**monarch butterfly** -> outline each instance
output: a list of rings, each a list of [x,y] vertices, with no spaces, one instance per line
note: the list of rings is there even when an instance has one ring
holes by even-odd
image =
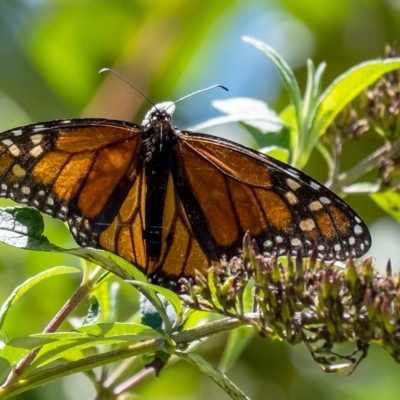
[[[67,222],[78,245],[100,248],[113,252],[142,268],[159,285],[173,286],[181,276],[192,277],[195,269],[202,270],[211,263],[218,264],[223,257],[229,258],[238,254],[244,234],[248,231],[264,253],[283,254],[300,250],[304,256],[316,247],[319,256],[339,260],[363,255],[369,248],[371,243],[369,231],[361,219],[346,203],[324,186],[305,174],[283,163],[233,142],[205,134],[179,130],[173,126],[168,108],[156,107],[150,112],[148,123],[142,126],[117,120],[89,118],[51,121],[8,130],[0,135],[0,196],[30,205],[51,216]]]

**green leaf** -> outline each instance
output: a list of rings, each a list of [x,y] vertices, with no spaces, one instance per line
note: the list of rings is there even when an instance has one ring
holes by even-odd
[[[207,362],[202,357],[197,354],[193,353],[185,354],[187,353],[176,352],[177,356],[195,366],[201,371],[217,383],[232,399],[237,400],[250,400],[250,398],[243,393],[231,380],[214,366]]]
[[[93,324],[97,321],[100,316],[101,312],[101,307],[98,300],[96,296],[91,296],[90,299],[90,305],[87,316],[86,317],[82,325],[89,325]]]
[[[89,325],[78,328],[75,332],[45,333],[17,339],[9,342],[0,352],[0,376],[3,376],[24,357],[33,350],[40,347],[41,348],[33,363],[24,372],[24,377],[38,367],[45,365],[52,361],[62,358],[66,354],[73,350],[85,349],[91,347],[103,345],[117,344],[125,346],[148,340],[160,338],[161,334],[145,325],[128,323],[104,323],[106,324]]]
[[[8,207],[10,208],[0,209],[0,234],[2,229],[5,233],[0,239],[10,245],[20,248],[34,250],[59,252],[74,255],[101,266],[107,270],[127,281],[134,279],[137,283],[136,287],[149,299],[163,318],[166,328],[171,328],[163,307],[153,288],[159,288],[158,286],[148,285],[146,277],[143,272],[127,261],[112,253],[102,250],[87,248],[65,249],[50,243],[42,234],[44,227],[43,218],[39,211],[32,208],[24,207]],[[177,315],[180,318],[183,312],[181,307],[178,303],[179,298],[172,292],[168,291],[167,297],[171,299],[171,303],[177,311]],[[141,286],[138,282],[145,283]]]
[[[260,152],[276,159],[283,162],[287,163],[289,160],[289,153],[288,149],[273,145],[273,146],[264,147],[258,150],[260,151]]]
[[[50,338],[24,337],[13,340],[9,342],[1,349],[0,354],[0,381],[7,374],[9,373],[11,368],[15,367],[18,362],[26,356],[33,350],[40,347],[52,342],[56,341],[56,339]]]
[[[52,245],[44,235],[42,235],[44,230],[44,223],[40,212],[30,208],[24,207],[8,207],[0,209],[0,241],[15,247],[27,249],[48,250],[52,250],[56,249],[56,246]]]
[[[372,194],[369,195],[375,202],[378,206],[382,208],[385,212],[392,216],[398,221],[400,222],[400,193],[391,191],[392,190],[386,190],[385,192],[381,192]]]
[[[102,267],[125,280],[134,278],[135,280],[147,282],[147,279],[143,272],[129,262],[114,254],[104,250],[89,248],[84,248],[68,249],[58,248],[58,251],[63,253],[75,255]]]
[[[10,296],[7,299],[2,306],[0,310],[0,329],[3,325],[8,312],[12,305],[16,303],[26,292],[40,282],[50,277],[59,275],[63,274],[76,273],[81,272],[79,269],[70,267],[55,267],[45,271],[27,280],[23,283],[14,289]]]
[[[400,68],[400,58],[389,58],[389,59],[369,61],[359,64],[350,69],[333,81],[320,98],[318,106],[315,115],[311,134],[308,143],[307,153],[314,147],[319,138],[326,130],[340,111],[360,93],[386,73]],[[304,160],[296,166],[301,168],[304,164]]]
[[[143,272],[127,261],[112,253],[102,250],[87,248],[65,249],[50,243],[42,234],[44,226],[43,222],[43,218],[39,211],[26,207],[8,208],[0,209],[0,228],[6,229],[7,234],[2,238],[0,235],[0,240],[4,239],[3,241],[10,245],[25,249],[45,251],[54,251],[74,255],[101,266],[107,270],[127,281],[134,279],[135,281],[144,283],[144,285],[137,284],[136,287],[149,299],[160,314],[164,321],[167,330],[171,329],[169,320],[159,299],[153,289],[160,287],[147,284],[147,279]],[[178,312],[177,317],[181,318],[182,310],[177,304],[177,296],[170,292],[167,297],[171,298],[171,303]]]
[[[310,136],[312,132],[312,124],[319,102],[319,98],[322,82],[322,75],[326,65],[324,63],[318,66],[316,71],[311,60],[307,60],[307,85],[301,112],[301,124],[298,128],[298,142],[293,142],[293,156],[291,161],[291,165],[298,167],[301,163],[305,164],[308,160],[311,154],[313,148],[308,146],[310,140]]]
[[[223,308],[219,301],[219,297],[218,295],[220,291],[219,283],[218,279],[216,279],[215,273],[213,270],[209,270],[207,274],[207,281],[211,296],[211,300],[212,302],[216,307]]]
[[[302,110],[302,120],[304,121],[305,125],[301,133],[307,133],[311,125],[311,122],[314,116],[318,102],[320,94],[322,83],[322,76],[325,69],[326,65],[325,63],[320,64],[315,71],[314,65],[311,60],[307,60],[307,84]]]
[[[242,40],[252,45],[267,55],[276,66],[281,77],[284,85],[289,94],[291,100],[296,111],[296,116],[298,121],[302,120],[301,119],[301,106],[302,102],[300,90],[294,74],[290,67],[280,55],[273,49],[264,43],[256,39],[250,37],[244,36]],[[300,126],[300,123],[297,124]]]
[[[173,306],[175,313],[177,316],[182,315],[184,310],[183,309],[180,299],[177,294],[166,288],[145,282],[133,281],[128,281],[131,283],[135,286],[138,287],[143,287],[151,289],[160,294],[167,299],[168,302]]]
[[[84,349],[96,346],[116,344],[126,346],[148,340],[158,339],[163,336],[159,332],[142,324],[128,323],[104,323],[100,324],[88,325],[78,328],[76,332],[66,333],[58,333],[31,335],[35,337],[55,338],[59,341],[43,346],[32,364],[24,373],[26,375],[35,369],[48,363],[61,358],[72,349],[74,350]]]
[[[171,332],[176,327],[182,323],[183,313],[184,311],[179,298],[176,294],[170,290],[147,282],[131,281],[127,281],[140,290],[141,292],[146,298],[141,304],[142,322],[148,324],[152,327],[161,327],[161,322],[164,322],[164,328],[167,332]],[[170,309],[169,305],[172,305],[174,312]],[[156,293],[158,293],[162,296],[161,300]]]
[[[231,368],[235,363],[242,353],[243,351],[250,341],[254,334],[253,330],[246,326],[242,326],[234,330],[229,333],[228,341],[224,349],[224,352],[221,358],[220,363],[220,369],[225,372]]]
[[[280,112],[279,116],[286,125],[289,126],[290,137],[290,141],[289,150],[293,152],[293,149],[298,145],[300,138],[300,133],[299,129],[297,125],[296,115],[296,111],[291,103],[290,105]],[[291,158],[289,156],[289,161]]]
[[[140,300],[140,323],[141,323],[154,329],[161,329],[165,328],[166,331],[170,331],[172,328],[172,324],[167,313],[165,308],[167,307],[168,303],[164,298],[164,302],[159,298],[158,300],[160,304],[156,307],[153,302],[149,301],[150,300],[141,293]]]
[[[167,328],[169,327],[169,321],[166,315],[162,304],[156,293],[152,288],[154,287],[159,288],[158,286],[150,285],[147,281],[146,276],[137,268],[129,262],[114,254],[107,251],[87,248],[80,248],[78,249],[73,249],[67,250],[61,249],[62,252],[75,255],[101,266],[111,272],[120,277],[128,282],[132,280],[132,276],[138,289],[153,305],[161,315]],[[143,282],[143,286],[139,284]]]
[[[257,129],[263,133],[274,132],[278,132],[282,129],[283,123],[274,110],[271,110],[265,102],[251,98],[238,97],[225,100],[218,100],[212,101],[213,107],[229,116],[221,118],[227,118],[226,122],[242,122]]]
[[[75,330],[78,332],[93,336],[99,339],[105,339],[110,338],[114,339],[118,338],[122,340],[127,340],[131,343],[135,343],[140,341],[153,339],[161,337],[160,333],[144,325],[133,323],[100,323],[102,324],[86,325]]]
[[[111,272],[125,280],[133,278],[138,281],[147,282],[146,276],[137,268],[127,261],[116,255],[103,250],[87,248],[65,249],[50,243],[48,239],[43,235],[44,225],[43,218],[40,212],[32,208],[26,207],[8,207],[4,208],[0,208],[0,241],[17,248],[40,251],[51,251],[74,255],[101,266]]]
[[[120,290],[121,286],[120,282],[114,279],[105,279],[100,282],[98,281],[95,286],[95,290],[91,292],[95,295],[99,302],[101,307],[101,322],[109,321],[113,321],[117,320],[117,315],[119,315],[119,306]],[[107,276],[110,276],[109,272]]]

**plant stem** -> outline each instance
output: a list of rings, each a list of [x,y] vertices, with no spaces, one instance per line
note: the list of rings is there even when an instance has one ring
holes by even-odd
[[[331,190],[338,192],[343,191],[345,192],[345,187],[355,182],[355,181],[366,173],[379,166],[382,159],[389,159],[394,157],[398,157],[400,153],[400,139],[391,144],[391,146],[385,145],[378,149],[363,160],[350,170],[346,172],[339,175],[337,180],[333,182]]]
[[[44,330],[43,333],[50,333],[55,332],[68,316],[76,307],[87,295],[89,291],[89,286],[85,284],[80,286],[70,299],[67,300],[67,301],[61,309]],[[9,385],[13,383],[20,378],[23,373],[31,364],[40,350],[40,348],[38,348],[33,351],[26,357],[22,360],[15,370],[14,373],[10,375],[5,385]]]
[[[116,387],[113,391],[114,395],[117,396],[121,394],[126,392],[135,387],[150,376],[155,374],[155,372],[154,368],[149,367],[142,370],[127,380]]]

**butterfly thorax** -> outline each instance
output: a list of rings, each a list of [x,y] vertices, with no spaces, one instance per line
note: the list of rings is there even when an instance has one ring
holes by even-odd
[[[144,159],[145,163],[149,162],[152,157],[164,152],[168,149],[163,149],[164,146],[171,147],[166,144],[171,142],[175,136],[175,130],[171,123],[171,115],[166,111],[162,111],[156,110],[149,115],[148,122],[144,127],[142,137],[143,137],[144,155],[145,155]]]

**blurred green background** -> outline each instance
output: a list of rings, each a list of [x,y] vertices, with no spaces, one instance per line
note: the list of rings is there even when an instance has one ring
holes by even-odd
[[[183,129],[219,114],[210,105],[211,100],[240,96],[262,99],[279,112],[288,102],[274,67],[263,55],[240,40],[242,35],[254,36],[275,48],[294,69],[303,89],[305,82],[305,60],[311,57],[316,65],[325,60],[328,65],[324,78],[325,87],[338,75],[357,63],[383,55],[384,44],[398,42],[400,37],[400,0],[301,1],[295,0],[221,0],[217,1],[185,0],[0,0],[0,130],[51,119],[79,117],[104,117],[140,122],[149,106],[148,102],[130,87],[110,74],[98,75],[102,67],[112,67],[156,102],[174,99],[215,83],[223,84],[230,89],[230,93],[214,90],[179,103],[173,123]],[[304,346],[291,347],[284,343],[272,342],[255,337],[227,375],[254,400],[371,399],[395,399],[400,391],[400,367],[380,347],[374,346],[353,375],[322,373]],[[79,284],[79,277],[61,276],[42,283],[26,295],[13,309],[5,327],[10,338],[41,331]],[[141,398],[160,399],[229,399],[216,385],[189,365],[179,362],[163,371],[160,377],[151,379],[137,388]],[[14,287],[33,275],[55,265],[79,265],[79,260],[59,255],[19,251],[0,244],[0,304],[10,294]],[[398,223],[385,217],[369,199],[349,198],[350,202],[370,225],[375,245],[371,251],[378,267],[384,266],[389,256],[397,269],[400,261],[397,249],[400,233]],[[91,399],[95,396],[91,385],[83,375],[76,375],[16,397],[16,399],[54,399],[60,400]],[[56,244],[75,247],[67,229],[59,222],[46,217],[46,233]],[[202,349],[202,356],[217,364],[227,337],[221,336],[207,342]],[[127,317],[136,307],[137,295],[129,286],[123,284],[120,318]],[[213,129],[214,133],[251,145],[252,140],[237,127],[229,125]],[[305,170],[314,177],[324,180],[321,156],[315,155]],[[349,160],[357,155],[348,149]],[[84,304],[76,315],[84,315]],[[12,204],[4,199],[1,204]]]

